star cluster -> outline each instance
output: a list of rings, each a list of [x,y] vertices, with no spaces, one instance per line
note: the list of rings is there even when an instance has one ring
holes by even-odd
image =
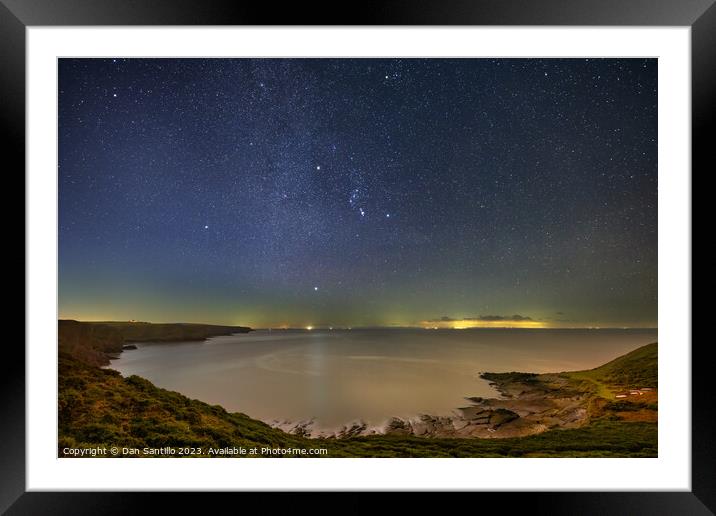
[[[82,319],[130,319],[235,323],[257,326],[356,325],[408,325],[442,316],[462,318],[483,314],[522,314],[551,325],[656,325],[657,233],[657,61],[652,59],[61,59],[59,63],[60,315]]]

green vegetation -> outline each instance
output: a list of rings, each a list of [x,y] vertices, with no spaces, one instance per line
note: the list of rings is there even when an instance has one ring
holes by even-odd
[[[242,414],[229,414],[223,408],[187,398],[180,394],[155,387],[152,383],[138,376],[123,377],[116,371],[87,365],[62,352],[59,359],[59,389],[58,406],[60,447],[113,446],[141,447],[182,446],[212,447],[265,445],[282,447],[298,444],[302,441]]]
[[[527,437],[495,439],[437,438],[394,435],[382,435],[346,438],[311,439],[285,433],[240,413],[230,413],[221,407],[190,399],[178,393],[159,388],[137,375],[125,378],[115,371],[97,367],[97,357],[104,352],[115,352],[124,342],[114,326],[106,324],[85,324],[64,320],[60,325],[59,379],[58,413],[59,419],[58,456],[64,456],[63,448],[121,447],[134,448],[189,447],[202,448],[203,456],[209,456],[208,448],[240,447],[247,448],[326,448],[328,457],[653,457],[657,455],[657,425],[652,422],[619,420],[609,409],[593,419],[589,425],[574,429],[553,430]],[[514,413],[504,409],[500,414],[506,419],[517,417]]]
[[[658,352],[657,343],[651,343],[613,360],[599,367],[590,370],[562,373],[562,375],[574,380],[580,380],[593,383],[597,395],[609,399],[613,398],[614,393],[622,389],[645,388],[643,387],[658,388]]]
[[[288,434],[239,413],[228,413],[223,408],[188,398],[178,393],[158,388],[146,380],[136,376],[124,378],[116,371],[89,366],[63,353],[60,357],[59,392],[59,456],[64,447],[78,448],[104,446],[132,447],[141,449],[145,447],[186,446],[207,448],[238,447],[327,448],[329,457],[574,457],[582,456],[603,457],[656,456],[657,427],[653,424],[601,420],[580,429],[555,430],[528,437],[500,439],[428,439],[419,437],[386,435],[337,439],[310,439]]]
[[[638,401],[633,401],[620,400],[616,401],[610,401],[602,408],[607,411],[616,412],[632,412],[646,409],[647,410],[658,410],[657,404]]]
[[[651,343],[590,371],[594,378],[606,384],[625,387],[649,387],[654,388],[658,387],[658,354],[657,343]]]

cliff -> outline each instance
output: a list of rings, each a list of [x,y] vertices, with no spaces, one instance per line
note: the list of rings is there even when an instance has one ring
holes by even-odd
[[[202,340],[216,336],[250,332],[251,328],[239,326],[228,326],[182,323],[162,323],[158,324],[142,322],[81,322],[73,320],[58,320],[58,342],[59,350],[89,365],[98,366],[108,365],[110,356],[120,353],[127,342],[168,342]]]

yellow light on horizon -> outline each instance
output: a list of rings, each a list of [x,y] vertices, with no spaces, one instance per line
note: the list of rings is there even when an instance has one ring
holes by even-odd
[[[308,326],[307,325],[306,330],[311,331],[313,328],[313,326]]]
[[[546,322],[530,320],[524,321],[517,321],[501,320],[495,321],[473,320],[458,320],[456,321],[424,321],[420,323],[424,328],[435,329],[453,329],[458,330],[476,328],[547,328],[550,326]]]

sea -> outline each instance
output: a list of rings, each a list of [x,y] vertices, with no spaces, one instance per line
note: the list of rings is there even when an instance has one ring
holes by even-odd
[[[422,414],[451,415],[456,408],[468,405],[468,397],[496,397],[500,396],[479,373],[516,371],[537,373],[582,370],[596,367],[643,345],[657,341],[657,329],[436,329],[262,330],[199,341],[172,343],[139,343],[136,350],[126,350],[109,366],[125,376],[139,375],[159,386],[211,404],[217,404],[232,412],[240,412],[273,425],[313,421],[313,428],[332,430],[359,421],[378,428],[392,417],[411,418]]]

